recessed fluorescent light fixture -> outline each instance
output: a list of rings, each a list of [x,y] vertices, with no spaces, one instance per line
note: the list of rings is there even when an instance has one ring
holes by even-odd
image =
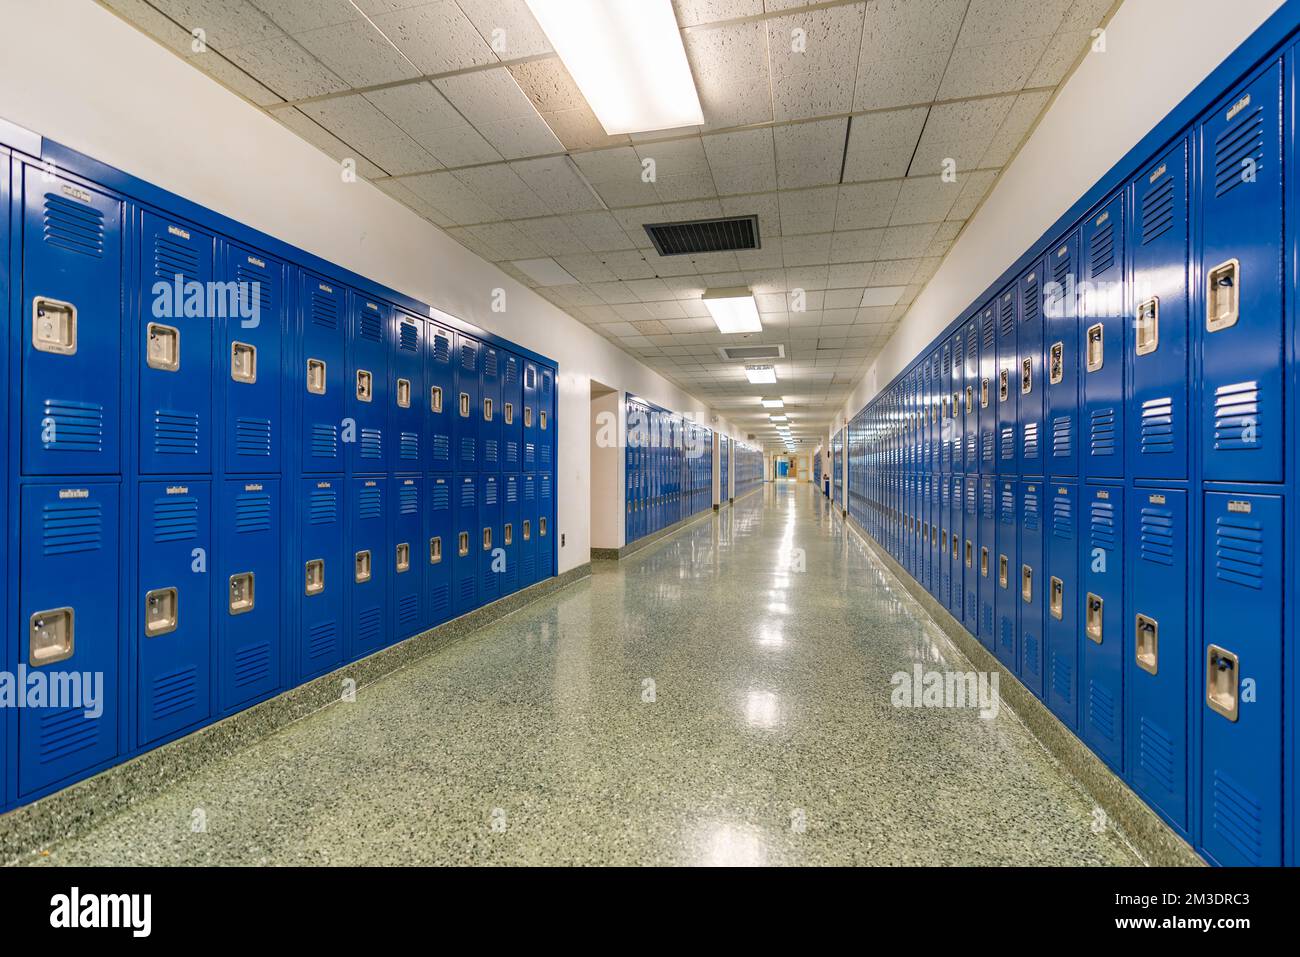
[[[762,327],[756,304],[750,289],[746,287],[730,287],[732,288],[708,289],[703,295],[702,300],[721,333],[727,334],[761,332]]]
[[[758,366],[749,366],[744,369],[749,382],[753,384],[775,384],[777,380],[774,366],[768,365],[762,365]]]
[[[526,0],[527,5],[608,135],[617,135],[702,125],[704,121],[698,95],[684,48],[671,0]]]
[[[886,287],[869,287],[864,290],[860,306],[865,307],[888,306],[896,305],[906,291],[906,287],[900,286],[890,286]]]
[[[788,421],[788,416],[783,414],[781,415],[770,415],[769,417],[770,421],[775,422],[779,422],[783,423]]]
[[[780,409],[784,407],[784,403],[783,399],[777,398],[765,398],[761,400],[761,404],[764,408],[773,409]]]

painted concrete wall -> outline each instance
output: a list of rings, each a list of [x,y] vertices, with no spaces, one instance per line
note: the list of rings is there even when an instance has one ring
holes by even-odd
[[[625,543],[626,527],[624,519],[625,449],[619,439],[626,431],[625,408],[622,393],[615,392],[591,399],[590,494],[591,526],[591,548],[621,548]]]

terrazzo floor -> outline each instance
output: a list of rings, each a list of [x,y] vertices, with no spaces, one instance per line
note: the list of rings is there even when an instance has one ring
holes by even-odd
[[[33,853],[32,864],[877,864],[1139,864],[1120,834],[1095,824],[1093,805],[1007,709],[988,720],[971,708],[901,708],[891,705],[893,673],[970,668],[811,486],[780,482],[648,549],[533,604],[410,666],[190,777],[78,838]]]

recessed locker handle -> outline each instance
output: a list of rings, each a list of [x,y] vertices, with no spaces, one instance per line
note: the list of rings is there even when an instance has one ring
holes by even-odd
[[[1021,588],[1021,596],[1024,603],[1029,604],[1033,603],[1033,568],[1027,565],[1022,565]]]
[[[175,631],[178,623],[178,590],[174,587],[150,590],[145,597],[145,633],[147,637],[154,637]]]
[[[75,647],[75,614],[73,608],[65,607],[35,612],[29,619],[29,664],[33,667],[41,667],[71,658]]]
[[[1085,632],[1088,639],[1100,645],[1103,640],[1103,612],[1104,602],[1102,598],[1094,593],[1087,593],[1085,603]]]
[[[1002,369],[999,374],[999,402],[1006,402],[1009,397],[1009,371],[1006,369]]]
[[[1239,714],[1239,661],[1237,655],[1219,646],[1212,644],[1207,647],[1206,674],[1206,701],[1211,709],[1231,721],[1237,722]]]
[[[988,577],[989,571],[989,548],[981,546],[980,551],[980,569],[981,577]]]
[[[255,575],[251,572],[233,574],[229,579],[229,599],[228,606],[229,614],[234,615],[244,614],[254,609],[255,597]]]
[[[231,345],[231,377],[233,381],[250,384],[255,383],[257,376],[257,363],[256,346],[238,341],[233,341]]]
[[[1240,263],[1235,257],[1211,269],[1207,275],[1207,306],[1206,327],[1208,332],[1215,332],[1229,328],[1237,323],[1239,317],[1240,295]]]
[[[77,350],[77,307],[73,304],[37,295],[33,300],[32,345],[36,350],[61,355],[75,355]]]
[[[1007,555],[999,555],[999,586],[1003,589],[1008,588],[1009,582],[1009,564]]]
[[[1049,379],[1050,384],[1057,384],[1063,381],[1064,357],[1064,347],[1063,342],[1058,342],[1051,345],[1050,350],[1050,356]]]
[[[1158,674],[1158,623],[1154,618],[1138,613],[1135,620],[1135,659],[1138,666],[1152,675]]]
[[[1028,394],[1032,392],[1033,376],[1033,363],[1031,358],[1022,359],[1021,370],[1021,394]]]
[[[1100,371],[1104,364],[1104,326],[1101,322],[1088,327],[1087,336],[1086,368],[1089,373]]]
[[[148,367],[162,371],[177,372],[180,368],[180,332],[178,328],[159,323],[150,322],[147,327],[146,359]]]
[[[323,592],[325,583],[323,558],[306,561],[305,568],[305,594],[310,596],[319,594]]]
[[[308,358],[306,379],[307,391],[312,394],[325,394],[327,385],[326,372],[327,366],[325,361],[313,358]]]
[[[1049,589],[1049,605],[1050,611],[1053,617],[1059,620],[1063,620],[1064,593],[1063,580],[1054,576],[1050,578]]]
[[[368,402],[372,401],[373,397],[373,378],[371,372],[364,370],[357,370],[356,375],[356,396],[359,401]]]
[[[1159,297],[1152,297],[1138,306],[1136,317],[1136,352],[1138,356],[1147,355],[1157,351],[1159,342],[1159,322],[1160,304]]]

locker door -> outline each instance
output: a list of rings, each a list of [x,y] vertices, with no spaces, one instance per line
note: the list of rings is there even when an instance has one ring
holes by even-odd
[[[301,427],[302,470],[306,473],[343,472],[344,463],[340,440],[341,425],[344,415],[347,372],[344,359],[344,347],[346,290],[308,274],[302,276],[302,353],[298,360],[297,387],[302,398]]]
[[[61,179],[45,182],[42,169],[24,166],[25,194],[21,321],[22,467],[24,474],[110,474],[120,471],[119,411],[121,407],[122,323],[122,202],[115,197]]]
[[[962,566],[964,575],[963,592],[964,602],[962,616],[963,625],[972,636],[980,636],[980,548],[982,513],[980,480],[978,476],[968,474],[963,485],[965,505],[964,513]]]
[[[959,622],[963,619],[965,600],[963,586],[963,556],[965,544],[963,515],[964,511],[964,475],[954,475],[951,479],[951,495],[949,513],[949,534],[950,544],[949,565],[950,569],[949,610]]]
[[[10,156],[6,153],[0,154],[0,207],[8,211],[0,220],[0,260],[7,264],[0,271],[0,301],[3,305],[5,319],[4,334],[9,335],[12,331],[8,324],[10,305],[10,279],[9,275],[11,222],[13,217],[10,205],[11,175]],[[8,709],[0,709],[0,811],[7,808],[10,801],[11,763],[10,759],[15,750],[10,742]],[[9,581],[11,547],[6,547],[0,554],[0,576]],[[9,397],[9,372],[10,364],[6,362],[0,369],[0,392]],[[0,450],[0,464],[6,475],[10,475],[9,443],[5,442]],[[10,646],[6,637],[2,667],[12,667]],[[5,621],[9,620],[6,600],[0,597],[0,607]],[[7,497],[0,510],[4,512],[7,525],[9,521]],[[13,324],[19,328],[23,327],[20,322]]]
[[[1021,499],[1019,537],[1020,564],[1017,571],[1019,603],[1019,675],[1023,683],[1039,698],[1043,698],[1043,660],[1042,655],[1045,618],[1044,590],[1050,585],[1045,570],[1042,519],[1043,487],[1039,481],[1021,482]]]
[[[215,318],[206,304],[214,272],[214,241],[212,235],[146,211],[142,218],[143,243],[140,278],[142,289],[141,312],[135,327],[139,351],[139,402],[140,468],[141,473],[205,473],[211,471],[212,339]]]
[[[422,570],[425,547],[421,501],[421,480],[419,476],[409,475],[393,478],[396,492],[391,505],[392,519],[387,557],[392,578],[390,606],[394,617],[393,638],[403,640],[421,631],[424,618],[421,605],[423,582]]]
[[[386,499],[390,493],[388,479],[381,477],[351,479],[347,499],[349,514],[348,556],[350,560],[346,606],[349,625],[345,647],[347,659],[354,660],[375,652],[389,643],[390,627],[387,617],[389,576],[393,563],[387,532]]]
[[[980,497],[979,535],[975,559],[979,585],[978,633],[981,640],[992,652],[998,650],[995,613],[998,577],[997,507],[998,487],[995,479],[990,476],[981,476],[979,489]]]
[[[520,512],[521,532],[521,555],[520,588],[527,587],[537,581],[537,539],[536,535],[537,501],[536,476],[530,472],[522,476],[523,493]]]
[[[1097,487],[1089,485],[1085,489],[1088,527],[1082,559],[1080,594],[1075,598],[1082,622],[1081,661],[1081,731],[1084,741],[1116,771],[1123,769],[1123,677],[1124,661],[1123,630],[1125,618],[1123,600],[1123,566],[1124,490],[1119,487]]]
[[[1282,258],[1281,65],[1275,63],[1242,89],[1235,91],[1214,109],[1200,129],[1203,170],[1202,197],[1201,298],[1204,302],[1202,360],[1203,386],[1202,437],[1205,480],[1283,481],[1283,355]]]
[[[350,557],[345,552],[345,518],[344,483],[338,479],[307,478],[300,480],[301,541],[297,574],[289,579],[297,591],[300,615],[297,668],[300,682],[329,672],[343,663],[346,583],[352,571]]]
[[[83,699],[58,702],[64,706],[18,709],[18,784],[20,796],[69,778],[118,755],[119,634],[119,484],[93,481],[75,486],[27,485],[21,489],[21,558],[19,624],[19,663],[35,674],[78,676],[83,688]],[[103,676],[103,687],[93,696],[86,691],[96,674]]]
[[[137,742],[144,746],[211,717],[211,581],[205,561],[195,566],[200,556],[211,556],[211,487],[209,482],[142,482],[139,487],[140,523],[137,640]]]
[[[523,397],[524,412],[523,421],[523,470],[534,471],[537,467],[538,422],[537,418],[539,395],[539,386],[538,367],[536,363],[524,360]]]
[[[347,425],[344,434],[345,459],[349,473],[354,475],[382,473],[388,469],[386,436],[390,398],[388,389],[389,345],[388,341],[392,319],[390,307],[354,293],[349,296],[348,360],[345,386]]]
[[[1189,737],[1187,725],[1188,661],[1188,513],[1186,491],[1135,489],[1127,520],[1128,573],[1132,606],[1124,618],[1127,631],[1125,671],[1127,778],[1136,791],[1179,828],[1189,827],[1187,786]]]
[[[957,388],[953,383],[952,355],[953,347],[950,339],[942,347],[939,403],[940,403],[939,444],[940,470],[945,473],[950,473],[953,467],[952,452],[953,425],[955,420],[953,403]]]
[[[426,372],[428,392],[426,396],[428,467],[430,471],[447,472],[452,469],[453,423],[457,406],[455,391],[454,336],[450,330],[430,322],[427,326]]]
[[[216,616],[218,624],[218,706],[223,715],[276,692],[280,686],[281,607],[280,598],[281,551],[280,518],[282,511],[278,481],[238,479],[222,482],[217,522],[217,549]]]
[[[503,474],[502,538],[500,547],[504,549],[505,568],[500,577],[502,597],[518,590],[521,586],[520,579],[521,529],[522,483],[521,476],[516,473]]]
[[[458,357],[456,368],[456,404],[454,412],[454,431],[455,467],[457,471],[477,471],[480,463],[481,411],[480,406],[482,379],[482,345],[478,340],[458,332],[456,338]]]
[[[1078,585],[1078,488],[1071,483],[1052,483],[1047,487],[1052,509],[1045,549],[1047,578],[1045,582],[1046,632],[1046,703],[1072,730],[1078,726],[1077,679],[1080,637],[1077,612],[1082,597]]]
[[[929,586],[931,593],[941,604],[946,603],[944,592],[945,577],[943,573],[945,566],[944,562],[946,529],[940,527],[945,524],[941,476],[932,473],[929,480],[930,492],[930,541]],[[940,531],[945,532],[941,537]]]
[[[1018,612],[1021,599],[1019,587],[1020,564],[1017,545],[1018,529],[1018,488],[1016,480],[1004,478],[997,483],[997,555],[989,574],[994,583],[996,623],[994,651],[1004,665],[1014,673],[1020,674],[1020,657],[1018,645]]]
[[[425,605],[426,627],[436,626],[452,617],[452,570],[456,544],[452,513],[452,487],[454,480],[451,476],[438,475],[428,479],[428,507],[426,511],[425,584]]]
[[[554,575],[554,525],[555,517],[554,478],[551,472],[537,474],[537,489],[538,495],[536,515],[537,519],[535,528],[537,543],[536,566],[536,580],[541,581]]]
[[[1221,865],[1279,865],[1282,861],[1282,719],[1283,539],[1284,515],[1281,497],[1211,492],[1205,494],[1205,527],[1204,629],[1199,665],[1202,741],[1201,834],[1204,850]]]
[[[456,539],[453,545],[453,609],[455,615],[465,614],[478,606],[478,557],[481,549],[478,540],[478,479],[474,476],[460,475],[455,478],[456,485],[453,512],[453,527]]]
[[[481,491],[474,537],[470,545],[478,551],[479,585],[479,604],[487,604],[501,597],[501,575],[505,571],[501,559],[505,556],[501,546],[502,502],[502,489],[499,475],[488,474],[479,476]]]
[[[556,387],[554,370],[546,366],[539,366],[539,388],[537,400],[538,404],[538,455],[537,466],[538,470],[554,470],[556,464],[555,457],[555,429]]]
[[[979,375],[976,391],[977,417],[979,433],[979,469],[982,474],[993,474],[997,471],[999,456],[997,445],[999,405],[998,378],[998,348],[997,335],[1001,304],[1000,298],[980,313],[980,334]]]
[[[1137,178],[1134,184],[1135,216],[1130,235],[1133,265],[1134,332],[1125,344],[1129,370],[1130,407],[1138,418],[1127,431],[1129,472],[1139,478],[1186,478],[1188,474],[1188,282],[1187,273],[1188,227],[1187,144],[1185,139]]]
[[[1020,437],[1018,465],[1021,475],[1043,476],[1045,462],[1042,437],[1044,422],[1044,399],[1048,377],[1044,374],[1043,355],[1042,277],[1046,268],[1042,262],[1027,271],[1018,283],[1018,341],[1019,363],[1018,372],[1013,381],[1013,388],[1018,388],[1017,409]]]
[[[979,431],[981,321],[978,315],[973,317],[966,323],[964,335],[966,349],[964,364],[963,419],[965,471],[969,474],[978,473],[980,466]]]
[[[274,474],[281,470],[281,384],[282,341],[287,324],[286,270],[282,262],[235,244],[224,248],[221,281],[237,283],[238,299],[245,312],[224,319],[217,366],[219,373],[219,392],[223,398],[224,461],[226,473]]]
[[[1018,474],[1017,433],[1018,429],[1018,399],[1020,391],[1019,354],[1017,348],[1017,315],[1015,287],[1010,287],[999,297],[996,372],[991,388],[997,411],[996,415],[998,474],[1014,476]]]
[[[1127,193],[1121,192],[1084,224],[1082,231],[1083,271],[1087,280],[1080,293],[1081,318],[1077,350],[1082,359],[1083,420],[1085,430],[1084,471],[1089,477],[1122,477],[1124,473],[1124,369],[1126,326],[1124,295],[1124,203]]]
[[[929,466],[930,471],[937,473],[942,470],[942,442],[945,417],[944,412],[948,390],[944,384],[944,360],[942,350],[937,348],[931,355],[930,384]]]
[[[1049,431],[1047,474],[1057,476],[1075,476],[1079,475],[1078,420],[1080,357],[1078,351],[1078,313],[1075,278],[1078,274],[1079,234],[1075,232],[1048,254],[1047,265],[1049,284],[1044,291],[1044,320],[1047,418]]]
[[[392,321],[393,327],[389,340],[392,344],[389,389],[389,420],[388,433],[391,437],[390,467],[393,471],[413,472],[424,468],[421,446],[428,403],[425,388],[424,372],[426,348],[423,341],[426,330],[422,319],[394,309]]]
[[[511,353],[502,351],[501,465],[503,472],[518,472],[522,466],[522,426],[523,414],[522,409],[523,391],[522,386],[523,360]]]
[[[490,472],[500,472],[502,453],[501,447],[502,385],[503,370],[500,350],[493,346],[484,344],[482,348],[482,370],[480,408],[475,411],[481,420],[479,424],[482,454],[481,471]]]

